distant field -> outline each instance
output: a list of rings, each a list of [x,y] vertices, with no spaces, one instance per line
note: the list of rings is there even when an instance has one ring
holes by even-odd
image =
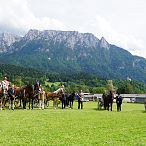
[[[45,81],[45,85],[52,86],[50,85],[59,86],[61,82],[52,82],[54,83],[50,82]]]
[[[0,111],[0,146],[48,146],[46,145],[55,146],[146,146],[146,112],[144,112],[144,108],[143,104],[130,104],[124,103],[122,106],[122,112],[116,112],[116,108],[115,103],[113,111],[103,111],[105,110],[98,111],[96,107],[97,103],[93,102],[85,102],[83,110],[78,110],[76,102],[73,109],[53,109],[51,103],[50,107],[44,110],[35,109],[33,110],[27,110],[17,109],[13,111],[6,110]]]

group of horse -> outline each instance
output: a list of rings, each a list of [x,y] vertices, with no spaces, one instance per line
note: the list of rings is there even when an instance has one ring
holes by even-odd
[[[114,98],[114,94],[111,90],[109,93],[110,94],[103,93],[102,98],[98,98],[98,103],[97,107],[100,111],[102,109],[110,111],[109,110],[113,111],[112,110],[112,107]]]
[[[49,92],[45,92],[41,86],[40,87],[39,83],[34,83],[36,84],[27,84],[26,86],[22,87],[15,87],[16,94],[15,97],[15,106],[18,106],[24,108],[22,109],[26,109],[27,103],[29,108],[29,109],[33,109],[34,107],[35,102],[36,104],[40,109],[44,109],[45,105],[48,106],[49,102],[49,100],[53,100],[53,105],[56,106],[57,106],[59,98],[63,95],[59,89],[57,93]],[[0,87],[0,108],[1,110],[5,108],[10,99],[8,95],[6,90],[1,86]]]

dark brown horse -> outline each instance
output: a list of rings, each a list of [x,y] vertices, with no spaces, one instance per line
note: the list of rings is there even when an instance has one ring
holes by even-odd
[[[29,104],[29,109],[32,108],[32,110],[34,106],[34,102],[35,100],[38,105],[39,101],[39,91],[40,85],[37,81],[35,84],[31,84],[29,83],[24,87],[24,91],[23,104],[23,108],[27,109],[26,108],[26,103],[28,100]]]
[[[109,110],[109,107],[112,112],[112,107],[114,96],[112,91],[111,90],[109,94],[103,94],[102,99],[103,97],[104,104],[104,108],[105,110]]]
[[[29,84],[25,86],[23,92],[24,90],[23,103],[23,108],[26,109],[26,104],[28,99],[29,105],[29,109],[32,108],[33,109],[34,95],[34,86],[31,84]]]
[[[15,105],[19,106],[20,108],[22,105],[22,104],[24,96],[24,88],[22,87],[15,87],[16,91],[15,101]]]

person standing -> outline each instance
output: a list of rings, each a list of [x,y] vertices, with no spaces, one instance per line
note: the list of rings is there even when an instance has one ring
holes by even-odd
[[[146,98],[144,102],[145,112],[146,110]]]
[[[10,89],[8,89],[9,101],[9,111],[10,109],[14,110],[14,103],[16,94],[16,90],[14,85],[14,83]]]
[[[117,111],[121,111],[122,98],[122,97],[119,92],[117,97],[116,95],[116,101],[117,107]]]
[[[3,82],[2,80],[2,85],[4,89],[6,89],[8,92],[9,83],[8,79],[5,75]]]
[[[7,94],[9,87],[10,84],[7,77],[5,76],[3,81],[2,82],[2,86],[4,90],[4,95],[5,101],[7,98],[7,96],[8,92]]]
[[[81,90],[78,96],[78,109],[81,109],[79,108],[83,109],[83,100],[84,94],[82,90]]]
[[[107,109],[109,112],[109,106],[111,111],[112,111],[112,107],[114,96],[114,95],[113,91],[110,91],[108,97]]]
[[[67,94],[62,94],[62,109],[65,109],[66,107]]]
[[[41,87],[39,89],[38,101],[39,99],[39,109],[43,109],[44,111],[44,104],[46,96],[44,89]]]

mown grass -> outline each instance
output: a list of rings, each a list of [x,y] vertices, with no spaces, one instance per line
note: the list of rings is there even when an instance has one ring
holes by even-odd
[[[103,110],[99,111],[96,108],[96,102],[88,102],[84,104],[84,110],[77,110],[77,104],[76,102],[73,109],[53,109],[51,103],[50,107],[44,110],[35,109],[33,110],[27,110],[17,109],[13,111],[6,110],[0,111],[0,145],[3,146],[48,146],[46,145],[55,146],[109,146],[146,146],[146,112],[144,112],[144,106],[141,104],[130,104],[124,103],[122,106],[122,112],[116,112],[116,106],[114,103],[114,108],[112,112]]]

